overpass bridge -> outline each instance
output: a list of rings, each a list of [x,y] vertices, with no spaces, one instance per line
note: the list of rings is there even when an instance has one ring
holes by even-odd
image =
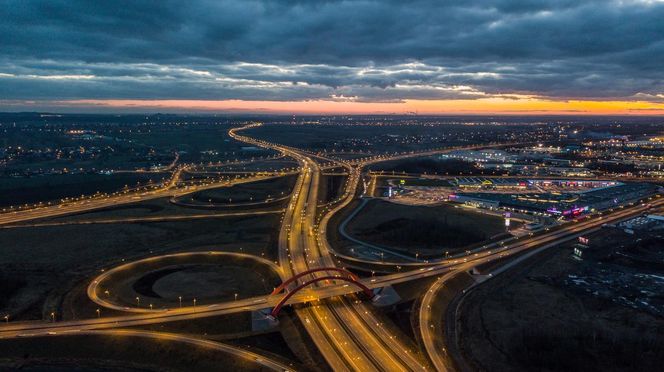
[[[467,270],[486,262],[517,254],[535,247],[572,240],[582,235],[600,229],[602,224],[611,223],[637,215],[647,210],[647,206],[637,205],[630,208],[621,209],[610,215],[606,215],[572,224],[555,231],[521,240],[494,250],[478,252],[469,257],[446,260],[434,266],[417,268],[413,270],[376,277],[359,278],[345,269],[324,267],[314,272],[336,272],[337,276],[326,274],[321,280],[325,285],[320,287],[296,286],[294,290],[282,294],[287,288],[311,273],[302,272],[285,281],[277,293],[204,306],[192,306],[173,309],[151,309],[128,307],[101,302],[102,306],[132,314],[120,316],[50,323],[42,322],[16,322],[0,326],[0,339],[7,338],[76,333],[84,331],[127,327],[217,316],[241,312],[256,311],[294,304],[314,302],[325,299],[370,290],[419,279],[444,275],[452,271]],[[664,199],[659,198],[651,204],[659,207],[664,205]],[[375,296],[367,294],[371,299]]]

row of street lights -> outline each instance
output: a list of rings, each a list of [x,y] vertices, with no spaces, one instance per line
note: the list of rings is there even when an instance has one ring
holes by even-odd
[[[178,296],[179,306],[181,309],[182,307],[182,296]],[[137,307],[140,307],[140,297],[136,296],[138,297],[135,298],[137,303]],[[196,307],[197,299],[193,297],[192,303],[193,301],[193,305],[194,309]],[[237,301],[239,293],[234,293],[234,300]],[[153,310],[153,305],[151,302],[149,305],[150,310]],[[97,309],[97,313],[99,316],[100,310],[101,309]]]

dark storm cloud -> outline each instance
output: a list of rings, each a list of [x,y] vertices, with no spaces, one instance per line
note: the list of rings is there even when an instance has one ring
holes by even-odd
[[[664,90],[662,62],[664,55],[664,2],[652,0],[594,1],[510,1],[506,0],[482,1],[285,1],[129,1],[97,2],[68,0],[48,1],[6,1],[0,13],[0,99],[66,99],[89,98],[299,100],[312,99],[350,99],[362,101],[395,101],[406,99],[478,98],[486,96],[524,94],[555,98],[628,99],[636,97],[659,101]]]

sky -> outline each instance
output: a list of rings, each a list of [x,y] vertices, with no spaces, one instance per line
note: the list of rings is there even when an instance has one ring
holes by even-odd
[[[242,112],[299,114],[597,114],[664,115],[664,0],[386,0],[380,1],[230,0],[147,1],[5,0],[0,12],[0,111],[105,112]]]

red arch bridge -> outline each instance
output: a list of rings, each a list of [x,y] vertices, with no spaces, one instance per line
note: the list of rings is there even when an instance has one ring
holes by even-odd
[[[296,282],[303,277],[320,272],[336,272],[338,275],[327,275],[313,278],[308,280],[297,286],[292,290],[287,292],[275,306],[270,314],[273,317],[277,317],[281,309],[294,294],[307,287],[318,282],[333,280],[339,280],[348,282],[354,285],[364,292],[368,298],[372,299],[375,295],[373,291],[359,281],[359,277],[347,270],[341,268],[331,267],[325,267],[312,269],[298,273],[275,288],[271,295],[276,295],[286,290],[289,285]]]

